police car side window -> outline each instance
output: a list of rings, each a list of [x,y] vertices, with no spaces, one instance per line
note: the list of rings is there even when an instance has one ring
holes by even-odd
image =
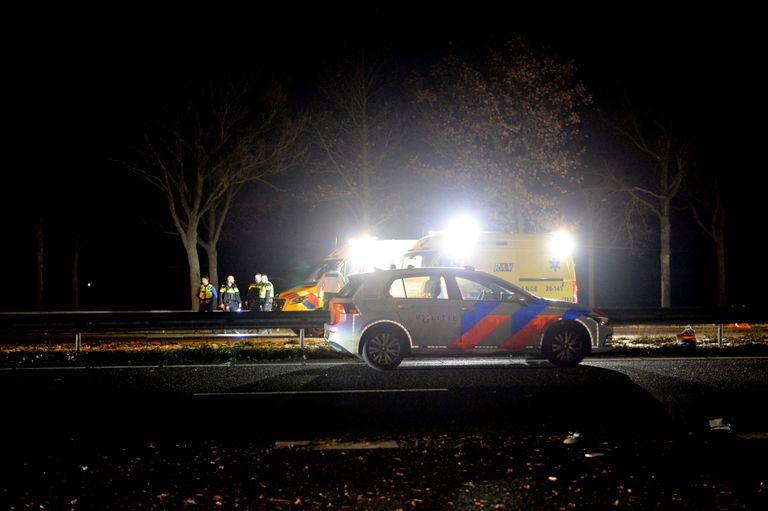
[[[419,299],[448,299],[446,284],[443,277],[415,276],[394,280],[390,286],[389,291],[389,295],[394,298]]]
[[[456,281],[462,300],[481,301],[500,301],[509,297],[509,292],[498,286],[493,284],[488,284],[462,277],[457,276]]]
[[[389,295],[394,298],[406,298],[406,293],[404,284],[403,279],[396,279],[391,283],[389,290]]]

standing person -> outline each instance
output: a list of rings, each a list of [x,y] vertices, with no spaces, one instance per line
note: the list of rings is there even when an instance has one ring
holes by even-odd
[[[258,273],[254,277],[254,282],[249,285],[245,304],[249,310],[254,311],[262,310],[261,299],[260,295],[262,284],[262,275]]]
[[[213,303],[217,298],[217,293],[215,287],[209,283],[209,278],[205,275],[201,280],[201,285],[197,294],[199,302],[198,312],[213,312]]]
[[[226,284],[221,287],[220,292],[220,299],[219,308],[220,308],[227,312],[240,310],[242,307],[242,303],[240,294],[235,282],[235,278],[231,275],[227,277]]]
[[[271,311],[273,302],[274,294],[274,287],[272,283],[268,280],[268,276],[266,274],[262,274],[261,285],[261,290],[260,295],[262,302],[262,310],[267,311]]]

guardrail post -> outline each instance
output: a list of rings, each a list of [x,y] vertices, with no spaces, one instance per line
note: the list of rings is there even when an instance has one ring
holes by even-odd
[[[75,349],[78,354],[81,350],[82,337],[82,333],[78,331],[75,335]]]
[[[718,345],[719,347],[723,347],[724,343],[724,325],[722,324],[718,324]]]
[[[305,342],[304,344],[305,334],[305,330],[303,327],[299,329],[299,335],[300,347],[303,359],[306,359],[304,348],[305,348]]]

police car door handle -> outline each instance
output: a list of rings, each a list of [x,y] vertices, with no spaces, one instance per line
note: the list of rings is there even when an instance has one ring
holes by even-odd
[[[474,309],[474,307],[468,306],[466,307],[461,307],[461,310],[464,311],[473,311]]]
[[[404,309],[409,308],[409,306],[404,304],[398,304],[396,307],[399,309]]]

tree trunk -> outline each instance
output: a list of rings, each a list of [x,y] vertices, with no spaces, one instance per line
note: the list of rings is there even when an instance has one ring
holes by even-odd
[[[212,285],[220,287],[222,283],[219,277],[218,272],[218,252],[215,244],[211,242],[211,248],[207,248],[206,251],[208,259],[210,278],[210,282]]]
[[[197,249],[197,238],[196,233],[189,236],[184,245],[186,250],[189,268],[190,288],[191,303],[190,308],[192,310],[197,310],[197,292],[201,284],[201,278],[199,257]]]
[[[36,310],[40,312],[44,310],[44,265],[44,229],[42,216],[39,216],[37,220],[35,228],[36,248]]]
[[[667,308],[671,307],[671,267],[670,263],[671,259],[671,224],[669,215],[670,211],[669,201],[663,201],[661,209],[660,222],[660,242],[661,288],[661,308]]]

